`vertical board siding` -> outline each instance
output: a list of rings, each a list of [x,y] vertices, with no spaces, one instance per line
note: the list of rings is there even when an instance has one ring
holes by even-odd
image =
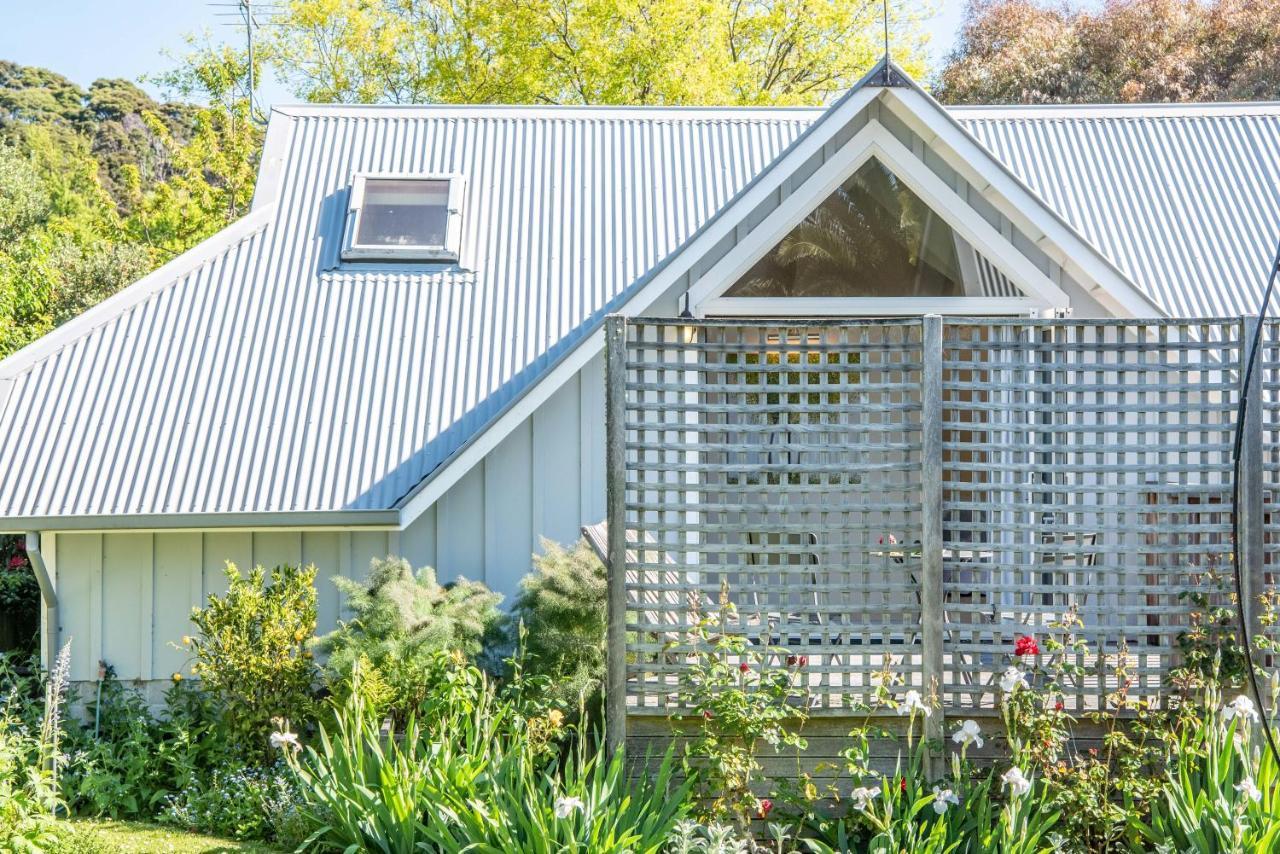
[[[227,563],[231,562],[242,572],[251,569],[253,565],[253,534],[249,532],[211,532],[203,535],[204,576],[202,601],[210,595],[220,595],[226,592],[228,586],[224,571]]]
[[[435,567],[437,563],[436,540],[436,507],[430,507],[400,534],[400,550],[403,555],[410,558],[416,568],[423,566]]]
[[[269,568],[284,565],[298,565],[302,559],[302,533],[295,531],[266,531],[252,534],[252,546],[253,564]]]
[[[504,593],[513,590],[529,564],[530,547],[528,538],[521,535],[530,530],[526,521],[532,518],[532,492],[536,485],[532,481],[530,464],[533,442],[531,421],[526,420],[495,448],[484,460],[483,515],[472,522],[484,527],[484,566],[481,575],[462,571],[460,567],[444,565],[438,568],[446,580],[457,574],[484,581],[491,587]],[[506,520],[508,525],[490,524],[487,520]]]
[[[437,530],[438,570],[442,581],[461,575],[474,580],[483,580],[485,576],[484,529],[485,507],[485,465],[479,465],[465,476],[437,502]]]
[[[579,375],[580,405],[580,518],[584,524],[592,524],[605,518],[606,512],[605,501],[605,427],[603,414],[605,410],[605,383],[603,354],[596,356],[583,367]]]
[[[121,678],[151,678],[143,664],[149,665],[152,655],[152,608],[144,609],[153,569],[152,534],[127,533],[103,537],[102,573],[102,613],[103,627],[101,659],[114,667]]]
[[[153,547],[154,603],[152,646],[153,678],[164,678],[178,672],[189,675],[190,660],[180,641],[183,636],[191,633],[190,611],[201,603],[200,589],[193,586],[192,579],[202,578],[202,551],[201,534],[194,532],[162,532],[155,534]]]
[[[372,560],[386,558],[389,554],[387,532],[371,531],[353,531],[350,535],[351,561],[350,568],[350,577],[357,581],[364,581],[368,578]]]
[[[79,681],[97,678],[97,663],[100,652],[99,641],[102,586],[102,534],[58,534],[59,626],[59,644],[71,643],[71,679]]]
[[[604,394],[603,357],[584,365],[581,377],[557,393],[477,467],[404,531],[299,531],[295,530],[77,533],[58,534],[55,565],[60,593],[60,637],[72,637],[73,678],[79,681],[96,679],[98,659],[107,660],[125,680],[166,680],[175,672],[189,673],[189,661],[180,639],[191,632],[190,609],[227,590],[224,567],[229,560],[244,572],[256,565],[315,564],[319,634],[329,631],[347,614],[333,578],[366,579],[371,560],[396,552],[416,567],[433,566],[445,582],[462,575],[485,582],[511,603],[542,537],[568,544],[580,537],[580,527],[604,518]]]
[[[318,633],[336,626],[339,616],[339,593],[334,581],[339,571],[340,532],[334,531],[310,531],[302,533],[302,563],[316,566],[317,615]]]
[[[582,525],[580,513],[580,479],[572,476],[578,470],[581,452],[579,432],[581,424],[579,409],[581,397],[578,378],[560,388],[532,417],[533,425],[532,467],[534,512],[531,529],[534,535],[520,565],[516,567],[521,575],[528,571],[530,553],[539,550],[539,535],[563,543],[576,540]]]

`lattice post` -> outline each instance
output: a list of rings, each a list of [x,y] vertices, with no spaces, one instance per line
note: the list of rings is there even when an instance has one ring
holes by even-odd
[[[1265,590],[1265,541],[1263,485],[1263,428],[1262,359],[1255,366],[1246,389],[1245,384],[1245,369],[1250,345],[1258,331],[1257,318],[1243,317],[1240,322],[1239,333],[1240,368],[1238,372],[1239,394],[1248,396],[1248,403],[1241,429],[1241,460],[1238,490],[1239,545],[1243,585],[1239,593],[1242,606],[1255,634],[1262,632],[1258,598]]]
[[[925,695],[944,697],[943,642],[944,607],[943,576],[943,396],[942,392],[943,354],[942,317],[929,314],[922,319],[921,427],[922,573],[921,610],[922,632],[922,667]],[[930,740],[941,739],[944,730],[943,709],[938,707],[926,720],[926,735]]]
[[[606,468],[607,490],[607,624],[606,647],[607,672],[606,687],[606,750],[611,755],[625,745],[627,700],[626,691],[626,457],[625,451],[626,357],[626,318],[613,315],[606,320]]]

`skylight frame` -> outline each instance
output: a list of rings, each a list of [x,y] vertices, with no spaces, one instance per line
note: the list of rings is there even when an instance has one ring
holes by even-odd
[[[462,200],[465,183],[464,177],[458,173],[388,172],[364,171],[353,173],[345,218],[341,259],[345,261],[406,261],[430,263],[457,263],[460,258]],[[356,239],[360,229],[368,183],[381,180],[396,181],[444,182],[448,185],[446,208],[445,241],[437,245],[359,244]]]

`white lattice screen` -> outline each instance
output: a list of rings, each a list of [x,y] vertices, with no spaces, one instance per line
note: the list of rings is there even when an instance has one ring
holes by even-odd
[[[1179,595],[1230,561],[1230,455],[1243,325],[1237,321],[936,320],[931,340],[921,319],[845,322],[614,320],[609,383],[617,384],[612,436],[621,443],[610,473],[630,545],[625,561],[628,713],[666,713],[674,701],[689,621],[727,590],[740,616],[727,630],[806,656],[814,707],[839,714],[864,702],[877,675],[888,667],[913,687],[937,685],[946,708],[990,708],[1016,636],[1044,634],[1046,624],[1075,609],[1093,653],[1080,660],[1088,674],[1073,687],[1076,709],[1096,708],[1110,691],[1153,697],[1163,688],[1192,604]],[[1274,324],[1267,327],[1263,380],[1269,400],[1256,417],[1265,422],[1265,479],[1268,510],[1275,502],[1280,440],[1280,344]],[[923,451],[930,435],[940,436],[941,477],[931,477]],[[936,543],[942,572],[928,575],[929,549]],[[928,534],[930,513],[941,514],[941,538]],[[941,595],[930,598],[929,578],[940,578]]]

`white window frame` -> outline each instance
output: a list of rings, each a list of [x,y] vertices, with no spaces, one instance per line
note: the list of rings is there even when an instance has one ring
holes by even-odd
[[[461,234],[461,209],[465,178],[455,173],[386,172],[358,172],[353,175],[344,226],[344,234],[341,257],[345,261],[370,261],[393,260],[428,262],[459,262],[459,246]],[[360,244],[356,242],[363,210],[367,183],[371,180],[433,181],[448,183],[447,214],[444,244],[440,245],[406,245]]]

